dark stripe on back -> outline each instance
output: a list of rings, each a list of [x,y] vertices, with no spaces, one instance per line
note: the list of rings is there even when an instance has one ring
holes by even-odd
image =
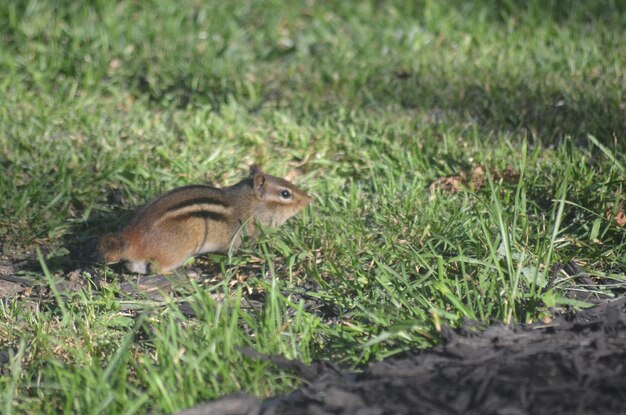
[[[206,197],[191,199],[177,204],[167,209],[167,212],[171,212],[188,207],[194,205],[200,204],[211,205],[215,205],[225,207],[229,207],[228,203],[222,200],[216,198]]]
[[[199,218],[208,219],[220,222],[227,222],[228,220],[227,216],[221,213],[203,210],[194,211],[171,217],[170,219],[178,221],[183,220],[190,218]]]
[[[164,195],[168,195],[175,194],[180,192],[184,192],[192,190],[201,190],[199,191],[208,190],[218,191],[221,190],[212,186],[204,185],[186,185],[188,186],[184,186],[173,189],[163,194]]]

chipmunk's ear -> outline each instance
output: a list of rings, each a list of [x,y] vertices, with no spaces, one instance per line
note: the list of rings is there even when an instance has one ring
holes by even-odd
[[[249,168],[249,173],[250,177],[253,177],[261,173],[262,175],[262,169],[255,164],[251,164]]]
[[[267,187],[265,174],[259,171],[254,174],[253,179],[253,187],[254,191],[257,195],[262,196],[265,194],[266,187]]]

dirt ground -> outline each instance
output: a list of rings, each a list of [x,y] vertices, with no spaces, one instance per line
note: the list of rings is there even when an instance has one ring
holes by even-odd
[[[444,329],[441,346],[410,353],[373,364],[361,373],[342,371],[325,362],[317,362],[310,366],[284,359],[257,355],[251,351],[244,351],[252,358],[262,358],[289,369],[309,381],[308,385],[285,396],[278,396],[262,402],[247,394],[236,394],[178,413],[180,415],[221,414],[342,414],[371,415],[396,414],[626,414],[626,296],[615,300],[606,300],[587,310],[561,315],[550,322],[510,327],[498,324],[483,328],[469,321],[459,330]]]

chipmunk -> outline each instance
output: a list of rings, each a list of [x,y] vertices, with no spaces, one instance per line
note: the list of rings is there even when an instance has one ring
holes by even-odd
[[[177,188],[159,196],[139,209],[133,219],[120,233],[104,235],[99,241],[97,251],[107,264],[124,261],[127,269],[132,272],[144,274],[148,272],[168,272],[180,266],[191,256],[212,252],[226,253],[231,249],[240,248],[244,234],[253,242],[259,237],[258,223],[266,227],[278,227],[305,207],[312,198],[287,180],[268,175],[252,164],[249,177],[230,187],[218,188],[202,185],[194,185]]]

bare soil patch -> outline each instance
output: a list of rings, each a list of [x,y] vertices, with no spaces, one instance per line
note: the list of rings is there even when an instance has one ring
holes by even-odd
[[[499,323],[484,328],[470,321],[458,330],[443,330],[441,345],[430,349],[408,353],[373,364],[362,372],[342,371],[327,362],[317,362],[309,366],[279,358],[256,355],[252,352],[245,352],[253,358],[262,358],[289,369],[309,381],[308,385],[285,396],[280,396],[261,402],[249,395],[237,394],[184,411],[179,415],[206,414],[357,414],[364,415],[405,414],[623,414],[626,398],[626,296],[615,300],[605,300],[592,308],[576,313],[567,313],[547,322],[509,327]]]

